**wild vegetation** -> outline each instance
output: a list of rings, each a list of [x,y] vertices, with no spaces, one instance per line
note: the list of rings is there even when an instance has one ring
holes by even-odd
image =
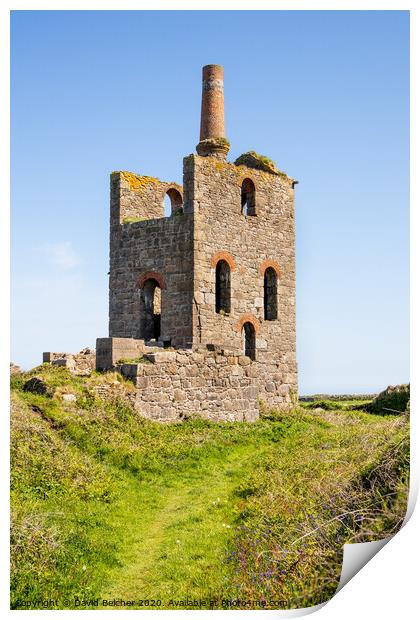
[[[234,164],[238,166],[243,165],[260,170],[283,177],[284,179],[288,178],[286,174],[278,169],[277,169],[276,165],[273,160],[266,156],[260,154],[254,151],[249,151],[239,156],[235,161]]]
[[[128,402],[133,386],[115,373],[94,374],[90,377],[72,377],[65,368],[45,365],[29,373],[12,376],[11,479],[12,527],[11,569],[11,597],[13,609],[52,607],[66,609],[109,606],[112,601],[132,601],[131,608],[290,608],[314,605],[332,596],[339,582],[343,543],[378,539],[396,532],[404,519],[407,495],[409,447],[407,415],[374,415],[355,410],[298,407],[289,413],[261,409],[261,419],[255,423],[212,423],[194,418],[176,425],[163,425],[140,418]],[[27,379],[38,376],[47,387],[43,394],[23,390]],[[106,396],[98,397],[97,385],[109,388]]]

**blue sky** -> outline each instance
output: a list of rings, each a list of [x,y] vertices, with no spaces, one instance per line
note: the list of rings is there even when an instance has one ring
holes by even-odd
[[[279,167],[300,181],[296,193],[297,259],[297,335],[300,392],[367,392],[409,380],[409,13],[401,11],[177,11],[72,11],[14,11],[11,22],[12,248],[12,360],[28,368],[40,363],[43,350],[77,351],[107,334],[109,173],[120,168],[182,183],[182,157],[193,152],[198,141],[202,65],[216,62],[225,66],[225,109],[231,161],[249,149],[272,157]]]

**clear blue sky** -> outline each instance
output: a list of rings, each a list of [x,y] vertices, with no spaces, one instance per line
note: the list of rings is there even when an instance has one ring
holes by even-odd
[[[212,63],[225,65],[226,122],[232,160],[249,149],[272,157],[279,167],[301,182],[296,189],[297,256],[297,317],[299,383],[300,393],[377,391],[390,384],[409,380],[409,13],[401,11],[158,12],[78,11],[19,11],[12,14],[11,72],[12,154],[12,359],[27,369],[41,362],[42,350],[75,351],[94,345],[96,337],[107,336],[109,172],[122,169],[182,182],[182,157],[193,152],[198,141],[202,65]]]

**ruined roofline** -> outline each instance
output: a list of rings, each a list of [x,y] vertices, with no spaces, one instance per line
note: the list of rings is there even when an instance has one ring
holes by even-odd
[[[284,181],[288,185],[293,188],[299,181],[290,176],[286,173],[276,168],[273,170],[258,164],[256,161],[254,165],[250,160],[244,162],[241,158],[254,152],[249,152],[237,158],[234,162],[222,161],[217,157],[209,156],[205,157],[206,161],[214,165],[218,170],[222,170],[225,167],[230,167],[237,170],[238,176],[243,177],[249,174],[249,176],[262,174],[268,177],[278,177]],[[184,157],[184,162],[193,159],[202,160],[203,156],[192,153]],[[267,159],[263,156],[258,156]]]
[[[294,184],[298,184],[298,181],[288,175],[283,171],[278,169],[274,161],[269,158],[254,151],[248,151],[237,158],[233,163],[237,166],[245,166],[249,168],[258,170],[282,177]]]
[[[183,187],[175,182],[165,182],[157,178],[125,171],[113,171],[110,176],[111,198],[111,216],[114,224],[129,224],[148,220],[167,219],[164,205],[165,197],[168,196],[171,204],[171,211],[169,218],[181,214],[183,210]]]
[[[174,181],[163,181],[157,177],[153,177],[146,175],[141,175],[137,173],[131,171],[121,170],[113,171],[110,174],[111,179],[116,176],[121,175],[129,184],[131,191],[140,191],[150,185],[154,185],[158,186],[160,185],[165,186],[169,189],[173,187],[181,191],[183,190],[182,185]]]
[[[248,168],[251,170],[256,170],[279,176],[283,178],[293,185],[300,182],[285,172],[277,168],[274,161],[265,156],[259,154],[254,151],[248,151],[237,158],[232,162],[227,161],[223,162],[226,165],[233,165],[237,167]],[[145,175],[141,175],[130,171],[121,170],[111,172],[110,176],[121,175],[129,182],[131,191],[140,191],[150,185],[164,185],[168,189],[175,188],[182,193],[184,187],[175,181],[163,181],[158,178]],[[185,156],[184,159],[198,156],[194,152]],[[219,166],[221,162],[219,158],[212,158],[217,160]]]

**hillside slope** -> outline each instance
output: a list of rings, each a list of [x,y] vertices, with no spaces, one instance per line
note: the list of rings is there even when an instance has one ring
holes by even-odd
[[[309,606],[331,597],[339,580],[343,542],[378,539],[396,531],[404,518],[408,479],[408,422],[406,416],[378,416],[356,411],[295,410],[289,414],[263,411],[258,423],[210,423],[199,419],[165,426],[140,418],[130,406],[131,385],[112,373],[82,378],[71,377],[65,368],[43,366],[12,378],[12,493],[12,608],[69,608],[104,607],[103,600],[132,601],[131,608],[192,608],[194,599],[205,608],[229,606],[228,599],[237,607],[264,606],[268,608]],[[47,386],[44,395],[23,391],[25,381],[36,374]]]

